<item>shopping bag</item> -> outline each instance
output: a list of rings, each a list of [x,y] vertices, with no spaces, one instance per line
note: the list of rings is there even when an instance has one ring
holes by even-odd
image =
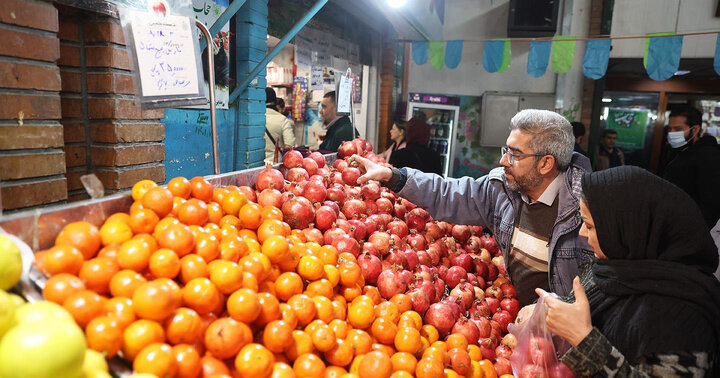
[[[516,378],[571,378],[576,376],[565,364],[559,361],[558,355],[564,354],[570,346],[566,341],[553,335],[546,327],[547,308],[544,304],[545,295],[556,295],[552,293],[548,293],[539,298],[531,316],[520,325],[512,324],[508,327],[509,332],[517,337],[517,345],[510,358],[513,373]]]

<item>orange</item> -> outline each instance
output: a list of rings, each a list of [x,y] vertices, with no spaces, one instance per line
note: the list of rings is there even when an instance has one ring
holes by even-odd
[[[229,261],[238,262],[240,258],[244,257],[249,253],[249,249],[247,243],[238,236],[229,236],[223,239],[219,245],[220,257],[221,259]]]
[[[140,351],[147,346],[153,343],[161,343],[165,341],[165,335],[162,326],[156,322],[144,319],[139,319],[128,326],[123,333],[123,356],[128,360],[133,360]]]
[[[398,352],[406,352],[411,354],[415,354],[421,348],[422,344],[420,333],[416,328],[406,327],[404,328],[400,328],[394,338],[394,343],[395,347]]]
[[[274,362],[273,367],[271,378],[295,378],[296,376],[291,366],[284,362]],[[277,356],[276,359],[277,361]]]
[[[178,367],[175,377],[178,378],[194,378],[200,375],[202,370],[201,357],[196,348],[190,345],[184,344],[172,346],[172,354]]]
[[[83,280],[87,288],[100,294],[106,294],[109,290],[109,284],[113,276],[119,271],[119,267],[116,261],[106,257],[97,257],[84,262],[84,263],[79,273],[79,278]]]
[[[349,306],[347,315],[349,323],[356,328],[365,329],[371,326],[371,325],[374,320],[374,313],[373,306],[369,304],[365,303],[360,303],[356,304],[353,304]]]
[[[245,271],[243,273],[242,287],[245,288],[258,292],[259,290],[259,286],[257,277],[253,274],[249,272]]]
[[[221,204],[224,198],[230,194],[230,190],[226,188],[215,188],[213,191],[213,195],[212,197],[214,202]]]
[[[109,285],[111,294],[115,297],[122,297],[131,298],[135,290],[142,284],[146,282],[146,279],[141,275],[135,271],[131,270],[122,270],[114,275],[111,279]]]
[[[151,247],[147,243],[140,239],[134,239],[125,242],[121,245],[117,253],[117,258],[120,268],[125,269],[130,269],[139,272],[143,271],[147,266],[153,251]]]
[[[284,222],[280,220],[274,219],[268,219],[264,220],[257,230],[258,240],[261,243],[271,236],[276,235],[289,236],[290,232],[289,226]]]
[[[158,244],[161,248],[167,248],[172,250],[180,257],[182,257],[189,253],[194,249],[195,245],[194,235],[188,226],[181,224],[171,224],[165,229],[160,231],[156,236]]]
[[[309,324],[315,317],[317,310],[314,302],[310,296],[303,294],[295,294],[286,302],[291,306],[295,312],[297,316],[298,320],[298,324],[302,326]]]
[[[303,282],[301,277],[297,273],[291,272],[286,272],[279,275],[279,277],[275,280],[275,284],[276,294],[280,300],[287,301],[292,296],[297,294],[301,294],[303,290]]]
[[[131,215],[140,210],[142,210],[145,208],[141,205],[143,204],[139,201],[134,201],[129,210],[129,214]]]
[[[237,216],[240,210],[248,201],[245,195],[236,191],[232,191],[227,195],[223,197],[220,203],[224,212],[231,215]]]
[[[344,261],[339,264],[338,268],[340,275],[340,281],[343,285],[348,287],[356,285],[360,280],[362,276],[362,272],[360,266],[356,262],[348,261]]]
[[[210,202],[213,198],[213,192],[214,188],[213,185],[206,181],[203,177],[198,176],[194,177],[190,180],[191,192],[193,197],[201,200],[206,202]]]
[[[351,344],[348,342],[339,338],[338,339],[335,346],[331,349],[325,352],[324,356],[326,361],[331,364],[337,366],[347,366],[351,363],[354,356],[354,351]]]
[[[348,374],[347,370],[341,367],[337,366],[328,366],[325,370],[325,372],[323,378],[339,378],[344,376]]]
[[[322,278],[324,271],[322,260],[315,256],[308,255],[302,257],[299,262],[297,269],[298,274],[303,278],[307,280],[313,281]]]
[[[244,378],[250,378],[269,377],[272,372],[274,361],[274,355],[268,349],[261,345],[253,343],[244,346],[235,358],[235,367],[240,376]]]
[[[104,223],[112,223],[116,222],[128,224],[129,226],[130,216],[128,213],[124,213],[121,212],[113,214],[106,219]]]
[[[219,262],[222,264],[216,269],[211,269],[210,276],[210,280],[218,289],[222,294],[231,294],[242,287],[242,269],[236,263],[227,261],[216,260],[212,263]]]
[[[247,323],[251,323],[260,315],[261,309],[260,301],[257,293],[249,289],[241,288],[231,294],[227,301],[227,309],[230,316],[235,320]]]
[[[180,259],[180,263],[181,267],[180,274],[181,281],[186,284],[192,280],[192,279],[205,277],[205,278],[209,277],[209,272],[207,264],[203,258],[195,254],[190,254],[185,256]]]
[[[467,350],[470,357],[472,361],[478,361],[482,360],[482,352],[481,348],[477,345],[468,345],[468,349]]]
[[[371,351],[372,343],[372,337],[366,332],[362,330],[356,329],[350,329],[348,333],[346,340],[351,344],[355,352],[355,356],[363,355]]]
[[[412,354],[404,352],[399,352],[391,355],[391,361],[393,366],[393,370],[396,371],[401,370],[406,371],[409,373],[414,373],[416,368],[417,360]]]
[[[397,305],[389,301],[385,301],[378,304],[375,308],[374,312],[376,317],[383,317],[388,319],[394,323],[397,323],[400,317],[400,313]]]
[[[219,247],[220,244],[216,236],[208,233],[203,233],[195,236],[195,247],[194,251],[198,256],[202,257],[205,261],[209,263],[217,258],[220,252]]]
[[[350,329],[349,325],[344,320],[338,319],[333,319],[328,325],[333,331],[338,339],[346,339],[347,336]]]
[[[411,311],[406,311],[402,313],[398,322],[398,327],[405,327],[409,326],[418,330],[422,327],[423,321],[422,323],[422,318],[417,312],[410,310]]]
[[[486,359],[482,360],[478,362],[480,368],[483,372],[483,376],[486,378],[496,378],[497,374],[493,364],[490,360]]]
[[[216,320],[210,324],[205,333],[204,340],[207,351],[217,358],[226,359],[233,357],[246,345],[252,342],[253,335],[251,330],[245,323],[237,321],[231,318],[224,317]]]
[[[333,296],[333,286],[331,282],[324,278],[319,280],[311,282],[308,284],[304,293],[312,297],[320,295],[321,296],[329,297]]]
[[[173,206],[173,194],[168,189],[161,187],[153,187],[146,192],[141,201],[144,208],[152,210],[160,217],[164,217],[172,212]]]
[[[178,219],[187,225],[204,225],[209,220],[209,211],[207,205],[202,201],[194,198],[188,200],[178,207]]]
[[[222,361],[206,353],[201,359],[202,369],[202,377],[215,377],[224,378],[230,376],[230,371],[227,365]]]
[[[316,308],[316,318],[326,323],[330,323],[334,318],[334,310],[332,306],[332,301],[328,298],[324,296],[316,296],[312,298]]]
[[[465,377],[470,371],[471,367],[471,359],[468,353],[465,349],[453,348],[448,351],[447,355],[449,359],[449,366],[457,373]]]
[[[273,206],[264,206],[261,211],[261,216],[263,221],[270,219],[273,219],[282,221],[283,219],[283,215],[282,211],[278,208]]]
[[[41,270],[50,275],[66,273],[77,275],[81,269],[83,264],[83,254],[76,248],[69,245],[62,245],[52,247],[45,251],[37,253],[42,254],[39,259],[41,263]]]
[[[317,350],[322,352],[326,352],[333,348],[336,344],[336,337],[333,331],[323,322],[323,324],[314,329],[310,334],[314,345]]]
[[[156,240],[151,234],[145,233],[140,233],[142,234],[138,234],[133,237],[134,240],[139,240],[145,243],[145,245],[149,248],[151,252],[153,252],[158,249],[157,241]]]
[[[178,367],[170,345],[162,343],[153,343],[142,349],[133,361],[133,368],[136,373],[143,373],[152,374],[158,377],[171,377],[175,376]]]
[[[106,220],[106,223],[101,227],[100,232],[103,245],[121,244],[131,239],[133,235],[131,227],[126,223],[115,221],[111,222]]]
[[[240,209],[238,213],[238,217],[240,220],[242,227],[254,230],[258,228],[261,224],[263,220],[262,215],[262,207],[255,203],[250,202],[243,205]]]
[[[179,176],[172,179],[168,182],[167,186],[168,190],[172,193],[173,196],[182,198],[187,199],[190,197],[192,190],[189,180],[184,177]]]
[[[276,320],[268,323],[263,330],[263,344],[271,351],[275,353],[281,353],[292,344],[293,340],[292,333],[293,330],[289,324],[281,320]]]
[[[59,233],[55,240],[55,245],[70,245],[76,247],[83,255],[84,259],[88,260],[94,256],[101,247],[102,241],[99,231],[95,225],[84,221],[69,223]]]
[[[424,358],[416,364],[415,375],[418,378],[445,378],[444,369],[444,365],[442,361],[437,359],[428,358]],[[493,369],[494,372],[494,366]]]
[[[137,319],[132,305],[132,302],[129,298],[119,297],[108,299],[103,308],[105,315],[114,318],[117,322],[121,330],[123,330]]]
[[[405,294],[401,293],[394,295],[390,300],[390,302],[396,304],[400,313],[403,313],[412,309],[412,303],[410,297]]]
[[[151,255],[148,267],[151,274],[158,278],[175,278],[179,273],[181,268],[180,265],[180,260],[177,254],[171,250],[162,248],[156,251]]]
[[[140,201],[148,190],[152,188],[157,187],[157,184],[151,180],[145,179],[138,182],[134,184],[132,188],[131,193],[132,198],[136,201]]]
[[[222,298],[221,294],[210,280],[206,278],[194,278],[186,284],[182,291],[182,295],[183,303],[188,307],[192,308],[200,314],[206,314],[211,312],[217,308],[222,302]]]
[[[158,280],[154,280],[143,284],[138,287],[133,294],[132,300],[134,309],[137,315],[141,318],[159,321],[163,320],[170,316],[175,309],[177,304],[174,298],[170,287]]]
[[[122,330],[115,318],[108,316],[100,316],[91,320],[88,324],[85,331],[88,347],[94,350],[105,354],[106,358],[111,358],[115,356],[122,346]]]
[[[62,305],[65,300],[70,296],[75,293],[86,289],[85,285],[81,279],[74,275],[66,273],[60,273],[49,278],[46,283],[42,291],[43,297],[48,300]]]
[[[384,344],[392,344],[398,331],[397,325],[389,319],[380,317],[375,319],[372,324],[371,329],[372,335],[380,342]]]
[[[260,325],[265,325],[271,321],[281,319],[281,314],[279,306],[279,302],[275,296],[269,293],[259,293],[258,298],[260,305],[261,309],[260,313],[254,322],[255,324]]]
[[[117,252],[120,246],[116,245],[110,245],[104,247],[100,250],[96,256],[99,257],[106,257],[111,259],[117,262]]]
[[[298,357],[294,362],[293,368],[297,378],[323,377],[326,366],[323,361],[316,355],[312,353],[307,353]]]
[[[165,230],[172,225],[180,224],[180,222],[177,218],[173,217],[165,217],[158,222],[152,234],[153,237],[157,239],[157,237],[160,233],[161,232]]]
[[[141,209],[131,213],[129,225],[131,229],[134,233],[149,233],[153,232],[156,226],[160,219],[157,214],[153,211],[149,209]]]
[[[223,211],[221,206],[217,203],[215,202],[211,202],[207,204],[208,212],[208,222],[214,224],[218,224],[219,220],[225,215]]]
[[[403,370],[397,370],[396,372],[395,370],[391,376],[391,378],[413,378],[414,376],[413,374]]]
[[[384,353],[376,351],[372,351],[364,356],[360,363],[359,370],[359,378],[389,378],[393,371],[393,367],[390,356]]]
[[[348,301],[352,301],[355,298],[362,295],[362,288],[359,284],[355,284],[355,285],[348,287],[343,287],[342,294],[344,298]]]
[[[466,337],[460,333],[454,333],[446,337],[445,343],[448,350],[456,348],[459,348],[463,350],[467,350],[468,344]]]
[[[180,307],[165,321],[165,331],[168,342],[173,345],[182,344],[194,344],[203,340],[203,332],[205,328],[203,325],[203,321],[198,313],[190,308]]]
[[[73,317],[78,324],[83,328],[95,317],[102,315],[106,299],[94,292],[87,290],[82,290],[71,295],[63,302],[63,306]]]
[[[266,239],[262,244],[262,253],[268,257],[272,264],[276,264],[283,260],[286,256],[288,252],[289,246],[287,239],[285,237],[278,235],[273,235]]]

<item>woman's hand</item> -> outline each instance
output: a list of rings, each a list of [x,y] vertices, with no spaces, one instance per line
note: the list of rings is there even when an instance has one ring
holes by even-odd
[[[357,179],[358,183],[363,184],[369,180],[373,180],[381,182],[385,182],[389,181],[392,177],[392,170],[389,168],[376,163],[370,160],[355,154],[350,159],[359,163],[361,171],[365,173]]]
[[[591,331],[592,327],[590,309],[589,303],[586,294],[578,277],[573,280],[573,287],[576,300],[574,304],[566,303],[558,299],[551,296],[546,296],[544,303],[548,306],[548,311],[546,321],[547,326],[550,331],[566,340],[575,348]],[[537,288],[536,293],[541,296],[545,294],[544,290]]]

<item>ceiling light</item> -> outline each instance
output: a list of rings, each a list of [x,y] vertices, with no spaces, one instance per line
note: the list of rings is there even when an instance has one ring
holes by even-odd
[[[610,98],[602,98],[602,102],[607,103],[613,102],[612,101],[612,99]]]
[[[685,75],[691,72],[692,71],[686,70],[679,70],[674,73],[675,76]]]
[[[387,0],[388,5],[393,8],[401,8],[405,4],[407,0]]]

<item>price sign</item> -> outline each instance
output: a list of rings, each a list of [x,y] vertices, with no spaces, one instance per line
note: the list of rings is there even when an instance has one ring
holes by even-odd
[[[339,85],[337,96],[337,114],[349,114],[351,111],[351,98],[353,86],[353,81],[350,68],[348,68],[345,74],[343,74],[340,80]]]

